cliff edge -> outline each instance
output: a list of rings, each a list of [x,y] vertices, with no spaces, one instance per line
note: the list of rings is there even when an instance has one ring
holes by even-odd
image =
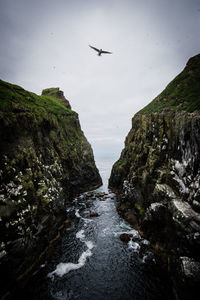
[[[199,187],[200,181],[200,54],[189,60],[183,71],[167,86],[165,90],[148,105],[134,116],[132,120],[132,127],[125,141],[125,146],[118,161],[114,164],[109,181],[110,188],[118,191],[120,200],[118,210],[129,222],[138,227],[145,236],[150,239],[162,261],[163,266],[170,272],[177,299],[196,299],[194,294],[198,291],[200,280],[200,191]]]
[[[43,95],[39,96],[20,87],[0,80],[0,246],[1,290],[0,297],[4,295],[9,296],[9,292],[30,273],[38,259],[47,249],[49,245],[60,235],[59,228],[67,218],[66,211],[66,206],[71,200],[74,195],[82,191],[93,189],[102,184],[100,176],[95,164],[92,149],[81,130],[77,113],[71,110],[70,104],[61,91],[57,88],[48,89],[43,91]]]

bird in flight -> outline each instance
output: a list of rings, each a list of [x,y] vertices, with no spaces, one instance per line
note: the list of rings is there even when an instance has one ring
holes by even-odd
[[[112,54],[112,52],[106,51],[105,51],[101,49],[96,48],[90,45],[88,46],[98,52],[98,56],[101,56],[101,54]]]

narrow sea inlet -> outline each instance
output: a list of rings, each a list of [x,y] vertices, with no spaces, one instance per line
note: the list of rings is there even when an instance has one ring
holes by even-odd
[[[71,227],[66,229],[63,235],[61,242],[57,244],[55,251],[51,258],[38,269],[29,281],[21,297],[29,299],[50,299],[65,300],[69,299],[90,300],[145,300],[174,299],[170,291],[170,287],[169,283],[157,264],[154,254],[148,241],[142,238],[136,230],[135,230],[118,215],[116,210],[117,200],[115,194],[107,190],[107,182],[112,164],[107,160],[96,161],[104,183],[101,188],[91,192],[92,196],[85,193],[76,198],[70,206],[66,208],[68,216],[72,221]],[[132,237],[128,243],[121,241],[120,236],[123,233],[129,233]],[[91,217],[91,212],[96,213],[94,217]]]

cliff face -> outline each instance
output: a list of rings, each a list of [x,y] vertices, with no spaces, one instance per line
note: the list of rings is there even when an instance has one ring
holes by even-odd
[[[21,279],[29,267],[36,261],[40,255],[59,232],[58,228],[66,218],[66,206],[74,194],[94,188],[103,184],[95,164],[92,149],[81,130],[77,114],[70,109],[70,104],[58,88],[45,90],[42,96],[38,96],[12,84],[0,80],[0,241],[0,261],[2,294],[6,292],[7,288]]]
[[[146,107],[134,116],[132,122],[132,127],[125,141],[125,147],[121,154],[120,159],[114,164],[109,182],[110,187],[118,191],[120,195],[119,213],[136,226],[150,239],[165,265],[171,273],[174,285],[180,299],[193,299],[194,293],[198,288],[200,277],[200,192],[199,188],[200,180],[200,54],[189,60],[183,72],[176,77],[159,96]]]

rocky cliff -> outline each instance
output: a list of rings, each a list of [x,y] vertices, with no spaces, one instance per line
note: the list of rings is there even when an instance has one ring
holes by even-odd
[[[49,245],[60,235],[59,228],[67,217],[66,212],[66,206],[74,194],[94,188],[102,184],[101,179],[95,164],[92,149],[81,130],[77,113],[71,110],[69,102],[58,88],[44,90],[42,96],[31,93],[18,86],[0,81],[0,260],[1,290],[0,297],[13,289],[16,283],[20,283],[33,268],[39,257],[47,250]]]
[[[120,200],[118,210],[126,219],[139,228],[144,235],[150,239],[161,259],[163,264],[170,272],[176,294],[177,299],[196,299],[194,293],[198,291],[200,279],[200,192],[199,188],[200,180],[200,54],[189,60],[184,70],[168,85],[164,91],[147,106],[136,114],[132,120],[132,127],[125,141],[125,146],[118,161],[114,164],[109,182],[110,188],[118,191]]]

